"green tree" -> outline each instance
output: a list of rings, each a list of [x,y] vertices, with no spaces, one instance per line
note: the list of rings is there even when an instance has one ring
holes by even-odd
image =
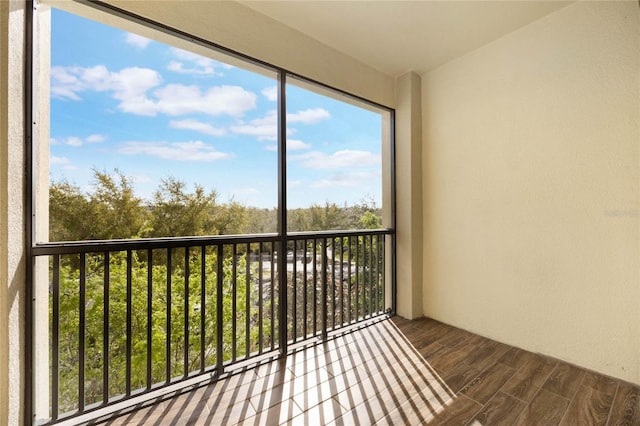
[[[150,208],[150,219],[147,233],[149,237],[192,236],[213,235],[218,234],[215,224],[215,216],[217,193],[213,191],[206,193],[203,187],[196,184],[193,192],[188,192],[185,183],[174,178],[170,177],[162,180],[159,188],[155,191]]]
[[[137,238],[145,222],[147,213],[141,199],[135,195],[130,179],[116,169],[113,175],[93,169],[94,177],[92,185],[93,191],[87,194],[83,193],[79,187],[66,181],[54,182],[50,185],[49,196],[50,240],[55,241]]]
[[[142,203],[142,199],[136,196],[130,179],[115,168],[115,176],[94,169],[94,191],[88,196],[92,208],[94,228],[98,239],[132,238],[139,237],[142,228],[146,220],[147,212]]]
[[[72,184],[67,181],[52,182],[49,189],[49,239],[52,241],[66,241],[95,239],[93,217],[91,205],[89,201],[78,186]]]
[[[247,210],[245,206],[235,201],[231,200],[230,202],[224,205],[221,205],[216,208],[213,218],[215,228],[218,234],[222,235],[241,234],[245,226],[247,218]]]
[[[337,204],[326,202],[324,206],[314,204],[309,207],[309,226],[307,230],[311,230],[315,231],[320,230],[331,230],[344,229],[343,225],[345,217],[344,212]]]
[[[378,229],[382,227],[381,218],[374,213],[370,211],[366,211],[359,219],[360,228],[365,229]]]
[[[267,233],[273,233],[277,232],[277,208],[268,209],[264,209],[253,207],[246,207],[246,220],[243,232],[248,234]]]

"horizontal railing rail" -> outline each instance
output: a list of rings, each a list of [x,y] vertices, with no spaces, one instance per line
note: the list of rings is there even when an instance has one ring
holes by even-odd
[[[33,254],[41,269],[36,268],[36,279],[47,281],[35,298],[47,298],[46,309],[34,310],[34,324],[48,323],[47,337],[34,342],[37,351],[48,351],[48,366],[36,365],[37,369],[47,368],[48,383],[35,383],[35,389],[49,389],[37,394],[48,400],[48,413],[39,413],[36,423],[50,423],[85,414],[142,394],[205,374],[217,376],[233,364],[281,350],[279,342],[298,343],[316,337],[326,337],[328,332],[390,312],[388,258],[391,248],[391,229],[303,232],[289,234],[285,240],[275,234],[45,243],[34,246]],[[280,301],[286,301],[286,310],[280,310]]]
[[[126,239],[44,242],[36,243],[32,248],[32,255],[39,256],[57,254],[64,254],[115,251],[130,249],[134,250],[152,248],[159,248],[193,246],[226,243],[241,243],[267,241],[279,241],[279,236],[275,233],[222,235],[185,237],[173,237]],[[319,236],[334,237],[354,235],[381,235],[394,233],[391,229],[382,228],[380,229],[372,229],[331,231],[316,231],[294,232],[288,233],[288,238],[294,238],[308,236]]]

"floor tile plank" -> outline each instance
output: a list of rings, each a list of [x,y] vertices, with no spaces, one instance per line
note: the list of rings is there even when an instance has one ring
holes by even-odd
[[[536,395],[530,403],[525,408],[517,419],[515,425],[521,426],[538,425],[555,425],[559,424],[563,417],[570,402],[569,400],[549,391],[542,389]]]
[[[621,383],[618,389],[611,411],[611,415],[608,424],[614,426],[622,425],[631,426],[633,425],[640,426],[640,387],[631,385],[626,383]]]
[[[555,362],[538,355],[531,357],[527,357],[528,359],[505,385],[502,391],[525,402],[530,402],[540,388],[548,378],[555,367]]]
[[[568,399],[572,399],[576,392],[586,372],[586,371],[565,363],[558,363],[551,375],[541,388]]]
[[[515,368],[500,363],[496,363],[482,372],[466,385],[460,392],[470,398],[482,404],[484,404],[510,379],[516,370]]]
[[[612,404],[614,398],[610,394],[598,391],[589,386],[582,385],[578,390],[565,415],[561,424],[566,426],[581,425],[587,425],[594,426],[606,424]]]
[[[502,392],[499,392],[474,416],[473,421],[483,425],[512,424],[527,405],[524,402]]]
[[[592,372],[586,372],[582,385],[603,393],[613,396],[615,393],[619,382],[614,379]]]

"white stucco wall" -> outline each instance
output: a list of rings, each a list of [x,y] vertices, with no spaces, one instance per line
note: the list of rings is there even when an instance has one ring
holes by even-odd
[[[23,198],[24,178],[23,169],[24,159],[23,70],[24,22],[25,13],[23,1],[0,1],[0,424],[18,425],[22,423],[24,377],[24,300],[25,278],[24,237],[24,202]]]
[[[637,2],[577,2],[475,51],[423,75],[423,184],[425,196],[424,313],[440,320],[525,349],[546,354],[635,383],[640,383],[640,9]]]
[[[422,301],[422,291],[423,235],[421,162],[422,158],[421,93],[421,79],[418,74],[411,72],[398,78],[396,85],[397,101],[395,130],[396,142],[396,186],[397,190],[396,205],[396,227],[397,243],[396,247],[397,269],[397,313],[406,318],[417,318],[423,316]]]

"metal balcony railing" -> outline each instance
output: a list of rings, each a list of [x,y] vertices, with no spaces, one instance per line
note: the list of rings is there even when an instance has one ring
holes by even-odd
[[[286,353],[288,345],[327,335],[331,331],[389,312],[392,308],[389,263],[392,252],[392,231],[388,230],[292,233],[284,237],[275,234],[50,243],[36,245],[32,252],[35,258],[48,260],[48,295],[35,295],[48,298],[48,312],[34,312],[34,322],[48,320],[48,338],[34,342],[34,351],[48,351],[48,383],[34,383],[34,389],[46,388],[49,408],[48,417],[36,419],[36,423],[51,423],[85,414],[202,375],[217,376],[234,364],[270,353]]]

